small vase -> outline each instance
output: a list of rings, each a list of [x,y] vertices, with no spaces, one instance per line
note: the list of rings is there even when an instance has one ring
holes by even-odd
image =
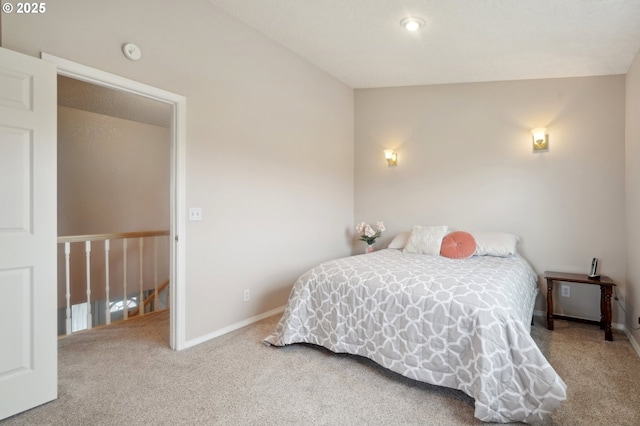
[[[373,245],[369,244],[370,245],[367,245],[366,249],[366,253],[370,253],[374,252],[374,248]]]

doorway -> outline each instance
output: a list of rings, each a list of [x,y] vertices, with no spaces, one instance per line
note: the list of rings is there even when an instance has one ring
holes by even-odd
[[[42,59],[57,64],[58,75],[127,93],[158,101],[169,106],[171,111],[170,130],[170,178],[169,245],[170,309],[170,347],[175,350],[182,350],[185,346],[185,310],[184,281],[185,273],[184,269],[185,199],[185,159],[186,137],[186,101],[185,97],[99,70],[92,68],[44,53],[42,53]]]
[[[169,290],[165,286],[169,277],[170,144],[171,108],[168,104],[133,94],[57,75],[58,189],[58,336],[120,320],[135,314],[151,313],[169,307],[166,303]],[[61,242],[60,237],[71,240],[72,236],[86,236],[83,241]],[[86,255],[86,241],[90,241],[90,261],[87,268]],[[139,235],[124,242],[125,236],[132,233]],[[92,284],[87,298],[87,281]],[[125,254],[125,244],[130,248]]]

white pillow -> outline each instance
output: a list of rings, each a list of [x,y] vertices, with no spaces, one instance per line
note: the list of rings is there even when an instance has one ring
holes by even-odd
[[[435,255],[439,255],[443,237],[447,234],[448,228],[447,226],[426,226],[414,225],[406,245],[403,252],[408,253]]]
[[[408,241],[410,234],[410,232],[403,232],[394,237],[394,238],[390,243],[388,246],[389,249],[403,249],[406,245]]]
[[[506,257],[514,255],[517,251],[516,247],[519,241],[519,237],[515,235],[501,232],[489,232],[479,231],[477,232],[470,232],[476,241],[476,250],[475,255],[483,256],[484,255],[502,257]]]

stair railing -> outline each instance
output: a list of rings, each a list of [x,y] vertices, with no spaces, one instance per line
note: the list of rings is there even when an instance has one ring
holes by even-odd
[[[92,243],[103,241],[105,253],[105,293],[106,297],[105,310],[106,325],[111,323],[111,313],[109,300],[110,296],[110,242],[114,240],[123,240],[123,317],[125,321],[129,316],[129,310],[127,300],[127,261],[128,241],[134,239],[138,240],[139,266],[139,302],[135,315],[144,315],[146,306],[153,300],[153,310],[157,310],[159,294],[168,284],[168,279],[158,286],[158,238],[168,236],[169,230],[161,230],[159,231],[146,231],[119,233],[67,236],[61,236],[57,238],[58,244],[64,244],[65,268],[65,297],[66,301],[65,326],[66,334],[71,334],[72,330],[71,321],[71,275],[70,271],[71,249],[71,243],[84,243],[86,279],[87,321],[87,329],[92,328],[91,296],[91,255]],[[154,289],[153,296],[144,301],[144,238],[154,237]]]

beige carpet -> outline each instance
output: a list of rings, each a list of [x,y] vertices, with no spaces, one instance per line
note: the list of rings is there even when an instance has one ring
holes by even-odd
[[[273,317],[181,352],[171,351],[168,346],[168,316],[165,312],[59,339],[59,399],[1,422],[8,425],[39,425],[190,424],[235,425],[475,425],[483,424],[473,417],[473,400],[461,392],[416,382],[388,371],[363,358],[346,355],[337,355],[323,349],[306,345],[294,345],[283,348],[266,347],[260,341],[274,329],[278,317]],[[556,331],[549,332],[539,320],[531,333],[556,370],[568,385],[568,399],[545,424],[550,425],[640,425],[640,361],[621,331],[614,332],[614,342],[606,342],[598,327],[556,320]]]

